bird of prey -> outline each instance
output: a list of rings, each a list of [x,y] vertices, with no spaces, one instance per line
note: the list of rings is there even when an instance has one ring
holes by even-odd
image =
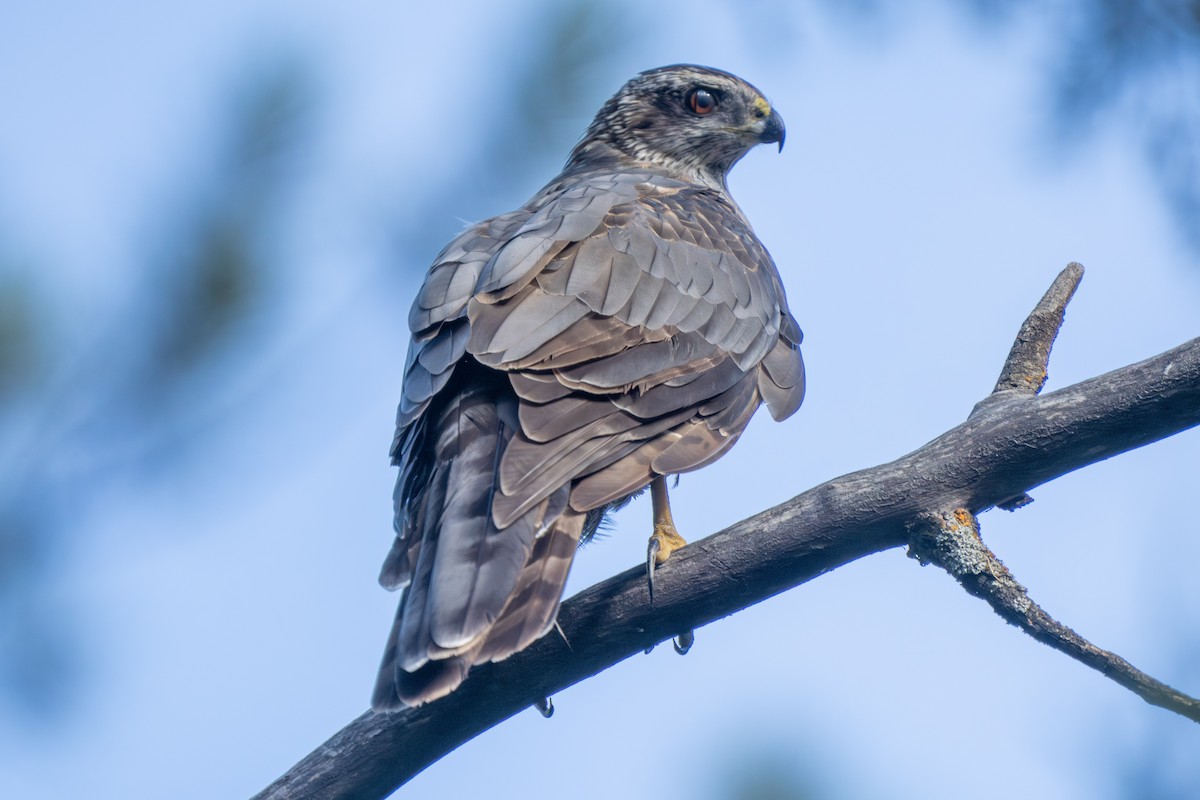
[[[671,521],[665,477],[704,466],[728,451],[763,402],[777,421],[797,410],[805,393],[800,329],[790,313],[775,264],[730,195],[726,181],[729,170],[753,145],[784,142],[784,121],[757,89],[729,72],[676,64],[639,73],[604,104],[557,176],[520,209],[472,225],[437,255],[410,311],[411,340],[391,455],[400,471],[394,497],[396,539],[379,576],[383,587],[404,589],[372,699],[376,710],[418,705],[452,692],[474,665],[502,659],[528,646],[552,628],[576,546],[595,532],[605,513],[650,486],[655,511],[648,570],[684,544]]]

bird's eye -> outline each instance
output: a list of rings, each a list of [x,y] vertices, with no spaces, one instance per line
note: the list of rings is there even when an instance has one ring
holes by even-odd
[[[711,92],[702,88],[696,88],[689,93],[686,100],[688,108],[695,113],[699,115],[705,115],[711,113],[717,106],[717,97]]]

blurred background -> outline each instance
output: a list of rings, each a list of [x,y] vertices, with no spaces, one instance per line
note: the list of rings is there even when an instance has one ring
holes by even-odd
[[[804,408],[781,426],[762,413],[729,456],[681,482],[673,497],[679,529],[696,539],[832,477],[899,457],[959,422],[991,388],[1018,326],[1064,264],[1077,259],[1089,269],[1053,355],[1048,391],[1161,352],[1200,333],[1200,4],[1194,0],[680,2],[336,3],[319,0],[150,4],[113,0],[105,3],[8,3],[0,30],[0,566],[0,793],[11,798],[204,798],[251,796],[364,709],[396,600],[374,582],[391,537],[389,446],[406,345],[407,306],[433,254],[466,223],[516,207],[553,176],[600,103],[638,70],[683,60],[724,68],[757,84],[786,118],[790,134],[782,156],[760,147],[734,170],[731,189],[778,262],[805,337],[810,389]],[[867,558],[702,630],[686,659],[660,646],[558,696],[552,721],[526,711],[451,754],[413,781],[401,796],[603,798],[1195,798],[1200,792],[1200,730],[1009,627],[944,575],[894,551]],[[1164,681],[1200,694],[1200,532],[1191,509],[1200,463],[1200,433],[1192,431],[1047,484],[1025,510],[982,515],[984,537],[1052,615]],[[649,530],[649,501],[637,501],[577,560],[568,594],[639,562]]]

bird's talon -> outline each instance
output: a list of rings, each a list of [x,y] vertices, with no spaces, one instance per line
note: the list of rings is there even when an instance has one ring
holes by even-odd
[[[555,710],[551,697],[546,697],[534,702],[534,706],[544,718],[548,719],[553,716]]]
[[[694,631],[688,630],[676,636],[673,641],[673,645],[676,653],[680,655],[686,655],[690,650],[694,643],[695,639]]]
[[[651,603],[653,602],[654,588],[654,572],[656,565],[656,556],[659,550],[660,544],[658,539],[652,536],[648,542],[646,567],[647,573],[648,592]]]

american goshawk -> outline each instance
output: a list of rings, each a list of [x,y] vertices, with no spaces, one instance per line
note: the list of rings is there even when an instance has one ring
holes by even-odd
[[[640,73],[604,104],[558,176],[518,210],[472,225],[436,256],[408,316],[412,334],[392,455],[400,470],[395,496],[395,541],[379,579],[389,589],[404,588],[372,700],[376,709],[420,704],[447,694],[462,682],[471,666],[504,658],[526,647],[551,629],[577,544],[594,533],[605,513],[650,485],[654,502],[651,570],[682,543],[671,521],[664,478],[708,464],[730,449],[762,402],[778,421],[796,411],[805,393],[800,329],[789,311],[776,266],[727,190],[726,173],[756,143],[784,143],[784,122],[758,90],[730,73],[680,64]]]

